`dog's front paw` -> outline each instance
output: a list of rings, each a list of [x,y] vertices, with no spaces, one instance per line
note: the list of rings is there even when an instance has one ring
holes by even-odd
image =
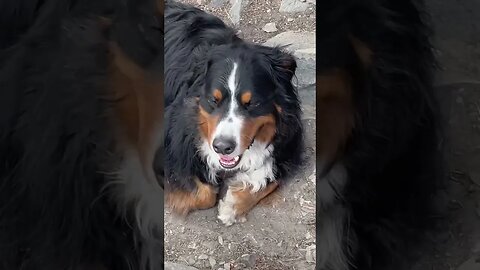
[[[218,215],[218,219],[220,219],[224,225],[229,226],[233,225],[236,221],[236,217],[235,213],[234,204],[226,199],[223,199],[219,201],[218,209],[219,213]]]

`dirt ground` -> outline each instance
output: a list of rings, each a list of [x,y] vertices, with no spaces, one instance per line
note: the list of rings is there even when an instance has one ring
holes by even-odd
[[[194,5],[202,9],[219,17],[229,25],[239,30],[238,33],[240,37],[253,42],[259,43],[263,43],[268,39],[282,32],[291,30],[315,32],[316,28],[316,24],[315,15],[316,11],[314,6],[309,7],[305,12],[293,13],[284,13],[279,11],[281,0],[264,0],[258,1],[250,0],[248,5],[243,10],[239,25],[235,26],[232,25],[229,14],[230,5],[228,3],[219,7],[211,3],[216,2],[230,2],[219,0],[181,0],[180,2]],[[276,23],[277,31],[268,33],[262,30],[265,25],[272,22]]]
[[[314,269],[315,245],[316,238],[315,229],[315,167],[314,163],[315,143],[315,101],[314,86],[299,89],[304,112],[303,121],[305,126],[307,162],[301,172],[276,194],[273,206],[259,206],[249,213],[247,222],[226,227],[215,217],[218,213],[216,208],[192,213],[185,220],[181,220],[165,212],[165,260],[202,269]],[[241,37],[254,42],[262,43],[279,33],[289,30],[315,31],[315,9],[309,9],[306,13],[285,15],[279,12],[280,0],[268,0],[266,1],[252,1],[244,11],[238,29]],[[181,2],[193,4],[222,18],[226,23],[231,25],[228,15],[229,4],[224,8],[211,8],[211,1],[199,0],[186,0]],[[278,30],[272,34],[262,30],[265,24],[275,22]],[[178,264],[171,269],[179,268]]]

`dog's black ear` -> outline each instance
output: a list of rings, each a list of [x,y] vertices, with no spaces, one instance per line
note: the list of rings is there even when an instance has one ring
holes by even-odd
[[[268,55],[272,63],[273,68],[281,77],[283,79],[290,81],[295,74],[296,69],[297,65],[296,61],[293,55],[284,51],[282,47],[271,48],[269,55]]]

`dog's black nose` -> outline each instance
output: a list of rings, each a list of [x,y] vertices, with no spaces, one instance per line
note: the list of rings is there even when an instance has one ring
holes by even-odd
[[[215,138],[213,142],[213,148],[215,152],[221,154],[226,155],[230,154],[234,151],[236,146],[236,142],[234,140],[226,138],[218,137],[220,138]]]

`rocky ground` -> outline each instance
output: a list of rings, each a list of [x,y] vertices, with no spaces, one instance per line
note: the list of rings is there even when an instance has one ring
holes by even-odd
[[[291,45],[286,49],[296,56],[298,65],[296,83],[299,89],[304,113],[303,120],[306,129],[307,161],[304,168],[289,184],[273,196],[273,206],[259,206],[249,214],[247,222],[226,227],[217,221],[217,208],[193,213],[184,220],[179,220],[166,211],[165,216],[165,251],[166,269],[176,270],[205,269],[225,270],[244,269],[315,269],[315,167],[314,163],[315,143],[315,65],[315,1],[287,1],[275,0],[253,1],[201,0],[183,0],[182,2],[195,5],[222,18],[225,22],[238,30],[239,36],[253,42],[271,45]]]

